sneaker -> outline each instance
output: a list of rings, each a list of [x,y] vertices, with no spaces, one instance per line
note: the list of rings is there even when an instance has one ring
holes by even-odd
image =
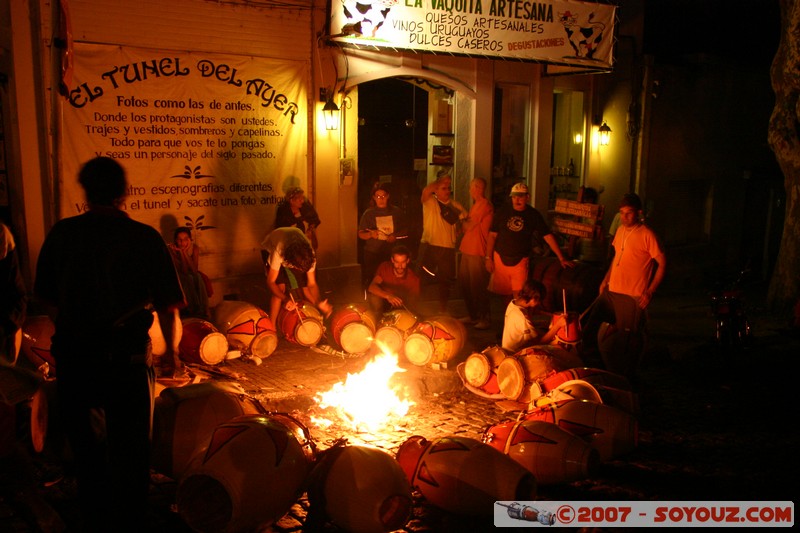
[[[490,327],[490,323],[488,320],[482,319],[478,321],[472,326],[476,329],[481,330],[488,330]]]
[[[458,320],[459,321],[465,324],[475,324],[477,321],[469,316],[467,315],[465,316],[459,317]]]

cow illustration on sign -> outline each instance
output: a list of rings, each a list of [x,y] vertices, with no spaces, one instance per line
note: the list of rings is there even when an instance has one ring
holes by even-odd
[[[576,57],[589,59],[593,59],[593,56],[603,38],[603,34],[605,27],[605,23],[593,21],[594,17],[594,13],[590,13],[587,23],[582,24],[578,22],[579,17],[578,13],[567,11],[559,14],[559,19],[565,30],[570,45],[575,52]]]
[[[398,0],[341,0],[343,13],[348,22],[342,27],[341,34],[348,35],[364,36],[375,38],[378,31],[384,23],[392,6],[396,5]]]

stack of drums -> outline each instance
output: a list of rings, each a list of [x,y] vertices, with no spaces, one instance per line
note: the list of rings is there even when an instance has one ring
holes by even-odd
[[[409,362],[418,366],[446,363],[454,359],[463,347],[466,336],[466,329],[463,323],[456,319],[448,316],[439,316],[419,323],[409,332],[404,342],[404,353]]]
[[[500,346],[496,345],[485,348],[482,352],[474,353],[468,356],[464,364],[463,370],[464,378],[467,384],[490,395],[500,394],[500,389],[497,377],[497,368],[504,359],[512,354]]]
[[[372,344],[372,338],[375,332],[375,321],[365,304],[355,303],[335,311],[331,317],[331,328],[335,342],[346,352],[354,354],[362,354],[367,352]]]
[[[230,347],[261,358],[265,358],[272,354],[277,347],[278,339],[276,328],[267,313],[258,307],[250,303],[242,301],[229,301],[225,300],[213,309],[213,322],[225,335]]]
[[[381,350],[385,349],[394,354],[399,354],[403,352],[405,339],[407,332],[417,324],[418,320],[414,314],[405,309],[393,309],[383,314],[379,322],[374,338],[376,342]]]
[[[314,305],[307,301],[298,301],[296,309],[291,312],[282,307],[278,320],[280,329],[286,339],[291,342],[302,346],[309,347],[314,346],[319,343],[324,333],[323,318],[321,314]]]
[[[179,345],[179,356],[184,362],[197,364],[216,365],[225,360],[229,348],[227,338],[209,322],[199,318],[187,318],[182,320],[183,331]]]
[[[531,386],[537,381],[552,373],[557,372],[580,365],[580,359],[573,360],[564,350],[554,346],[543,345],[525,348],[512,356],[506,357],[498,366],[496,371],[499,389],[505,398],[522,403],[529,403],[532,399]]]

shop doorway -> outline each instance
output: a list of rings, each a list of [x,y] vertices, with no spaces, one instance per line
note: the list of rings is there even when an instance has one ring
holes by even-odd
[[[395,78],[386,78],[358,85],[358,201],[359,217],[370,205],[370,195],[373,185],[378,181],[390,183],[391,203],[401,208],[407,215],[409,227],[409,237],[405,242],[415,258],[418,250],[422,221],[420,195],[426,181],[427,169],[419,170],[419,161],[427,161],[428,141],[428,92],[415,84]],[[363,245],[358,242],[358,261],[363,264]]]

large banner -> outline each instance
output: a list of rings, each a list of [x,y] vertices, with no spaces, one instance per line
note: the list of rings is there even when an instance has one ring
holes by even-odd
[[[156,228],[169,240],[176,226],[190,226],[201,251],[201,269],[213,278],[241,274],[258,267],[259,243],[273,225],[276,207],[288,186],[305,186],[307,178],[307,105],[308,65],[302,63],[249,57],[141,49],[75,43],[73,79],[62,107],[62,176],[60,186],[60,217],[74,216],[88,209],[76,177],[82,163],[98,155],[116,158],[127,171],[129,188],[124,208],[131,217]]]
[[[523,0],[331,0],[331,39],[343,44],[355,46],[418,50],[436,53],[525,60],[575,66],[595,70],[610,70],[612,66],[612,53],[614,36],[615,6],[569,0],[554,0],[542,2]]]

